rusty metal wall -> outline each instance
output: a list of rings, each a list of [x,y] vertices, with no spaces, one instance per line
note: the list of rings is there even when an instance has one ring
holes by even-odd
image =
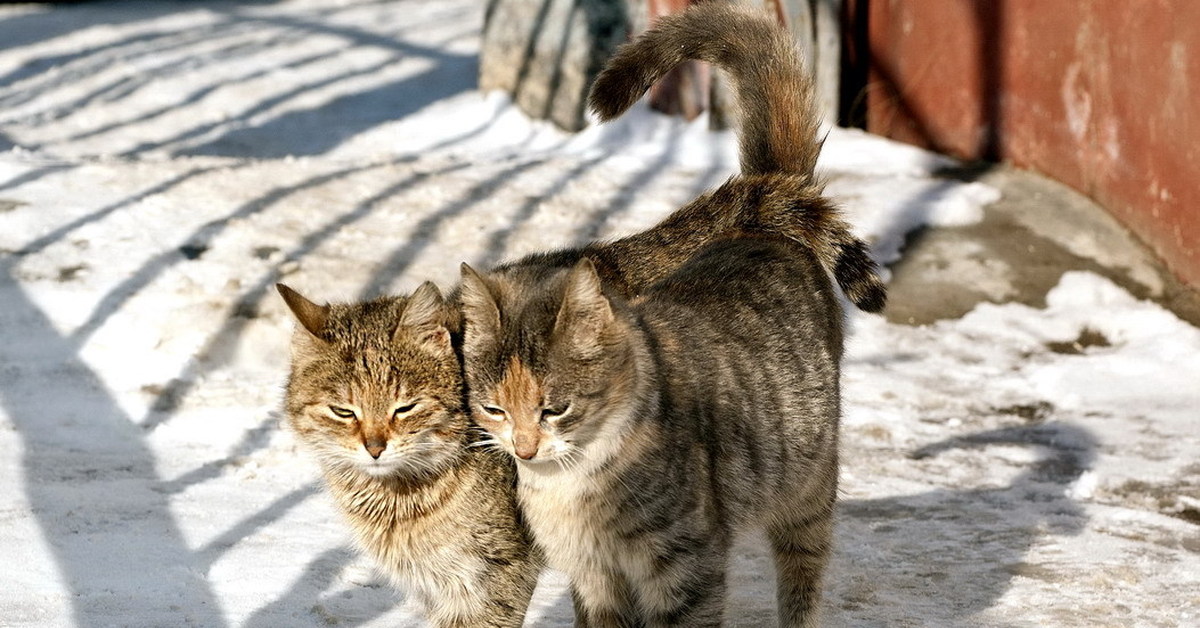
[[[1200,155],[1200,1],[1182,0],[856,0],[848,2],[847,15],[866,22],[867,42],[851,41],[867,70],[865,126],[871,131],[968,159],[1000,159],[1047,174],[1087,194],[1108,209],[1152,247],[1185,282],[1200,288],[1200,186],[1195,182]]]

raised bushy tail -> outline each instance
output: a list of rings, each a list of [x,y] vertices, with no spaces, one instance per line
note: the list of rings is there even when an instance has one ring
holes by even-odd
[[[724,211],[736,211],[743,221],[734,227],[775,233],[810,246],[850,300],[861,310],[879,312],[886,304],[886,289],[864,242],[852,234],[833,204],[822,196],[814,171],[821,144],[812,83],[788,33],[765,14],[719,2],[706,2],[678,14],[662,17],[636,40],[620,47],[594,82],[589,95],[590,106],[604,122],[624,113],[658,80],[686,59],[708,61],[730,75],[741,118],[739,138],[742,175],[721,186],[723,190],[754,189],[760,191],[745,198],[748,205],[735,210],[733,205],[715,204]],[[698,199],[702,205],[716,202],[719,195]],[[761,202],[766,197],[777,198],[777,202]],[[715,229],[723,222],[713,216]]]
[[[697,5],[681,13],[663,17],[634,41],[620,47],[596,79],[589,94],[589,104],[603,122],[618,117],[641,98],[648,89],[672,69],[687,59],[706,61],[725,70],[730,77],[741,114],[740,147],[742,172],[748,174],[787,172],[811,176],[820,150],[819,121],[813,102],[814,92],[809,73],[805,70],[788,33],[764,14],[715,1]]]

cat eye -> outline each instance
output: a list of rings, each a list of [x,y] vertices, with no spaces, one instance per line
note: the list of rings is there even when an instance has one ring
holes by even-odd
[[[418,404],[414,402],[396,408],[393,413],[393,418],[398,418],[410,412],[415,409]]]
[[[544,420],[553,420],[561,417],[567,413],[570,409],[570,404],[553,407],[543,407],[541,414],[541,418]]]
[[[481,404],[480,409],[491,418],[498,421],[503,420],[508,416],[504,409],[494,406]]]
[[[357,418],[356,412],[350,409],[338,406],[330,405],[329,409],[336,417],[348,420],[353,420]]]

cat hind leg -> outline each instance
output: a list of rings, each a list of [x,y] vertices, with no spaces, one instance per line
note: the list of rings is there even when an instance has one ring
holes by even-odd
[[[818,503],[810,503],[807,508],[789,513],[789,517],[777,521],[768,527],[767,534],[775,559],[777,575],[777,601],[781,628],[809,628],[818,624],[822,577],[831,550],[833,526],[833,498]]]

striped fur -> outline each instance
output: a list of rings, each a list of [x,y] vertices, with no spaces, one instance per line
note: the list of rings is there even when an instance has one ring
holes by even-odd
[[[809,85],[788,43],[767,20],[713,3],[668,20],[615,58],[593,92],[613,95],[608,117],[618,115],[679,58],[700,57],[695,29],[703,21],[714,41],[755,43],[714,61],[732,71],[746,113],[741,136],[744,173],[685,206],[654,228],[617,241],[530,256],[501,268],[500,276],[519,277],[525,286],[562,284],[567,270],[586,258],[594,265],[595,278],[614,299],[611,324],[634,331],[624,376],[608,382],[614,405],[601,423],[581,420],[579,414],[550,417],[558,428],[591,437],[598,459],[626,461],[585,481],[563,480],[569,476],[521,473],[528,490],[557,496],[562,508],[605,502],[609,490],[627,505],[643,500],[616,479],[651,477],[654,466],[708,445],[687,435],[685,412],[675,407],[662,427],[645,422],[621,398],[650,409],[659,397],[645,389],[647,378],[658,384],[678,372],[649,358],[688,346],[691,340],[663,330],[653,333],[630,327],[629,313],[650,304],[665,286],[682,286],[702,261],[750,251],[746,242],[712,245],[725,238],[776,234],[805,246],[792,249],[792,263],[776,259],[788,245],[771,243],[769,268],[795,271],[794,284],[780,284],[771,298],[785,301],[799,319],[777,321],[804,329],[796,342],[818,352],[801,371],[825,383],[804,394],[814,406],[797,414],[804,424],[836,418],[836,353],[841,350],[837,311],[821,268],[832,274],[855,305],[871,312],[883,308],[886,295],[865,245],[852,235],[812,174],[819,147]],[[410,306],[429,297],[428,287],[416,295],[321,307],[281,288],[298,322],[287,405],[291,427],[319,458],[329,489],[351,522],[361,544],[398,583],[425,601],[436,626],[518,626],[536,578],[537,564],[515,505],[513,464],[479,448],[453,399],[462,394],[457,359],[445,343],[463,329],[460,310]],[[836,462],[836,421],[809,444],[813,451],[830,449],[807,462],[814,476],[798,478],[771,510],[768,499],[737,501],[737,511],[769,528],[781,572],[781,611],[788,626],[810,622],[826,546]],[[644,561],[602,565],[599,574],[628,573],[626,579],[588,579],[573,594],[583,625],[642,625],[633,608],[682,625],[702,625],[712,618],[712,595],[673,594],[670,574],[681,575],[694,559],[712,594],[718,587],[714,559],[688,555],[684,544],[639,546],[681,567],[662,576]],[[546,395],[544,366],[517,361],[489,366],[481,372],[512,374],[503,386],[503,401]],[[425,451],[398,462],[395,456],[413,436],[384,419],[402,394],[437,401],[409,418],[425,425],[416,436]],[[768,345],[758,356],[780,355],[755,366],[755,343],[738,350],[739,373],[778,372],[795,351],[768,333],[756,341]],[[760,408],[764,398],[745,399],[744,390],[735,410],[691,399],[713,429],[734,424],[712,420]],[[371,408],[372,416],[354,425],[340,424],[328,412],[329,404],[350,401]],[[719,473],[763,472],[745,457],[726,462],[716,457],[708,479]],[[501,340],[500,316],[476,310],[471,326]],[[746,522],[736,516],[713,520],[716,549],[724,551],[729,531]],[[478,342],[463,348],[470,363],[514,352]],[[507,304],[520,295],[504,294],[508,281],[467,282],[464,300],[479,299],[470,288],[485,285]],[[682,42],[677,55],[645,66],[647,74],[635,75],[642,56]],[[586,539],[615,544],[603,518],[586,522]],[[540,426],[522,426],[523,447],[540,456]],[[741,275],[732,285],[705,293],[714,298],[757,282]],[[806,445],[802,436],[784,437],[781,452]],[[764,392],[766,400],[793,399],[796,391]],[[699,497],[700,512],[730,513]],[[636,594],[628,579],[660,583]],[[601,554],[579,557],[578,565],[592,565]],[[517,434],[501,429],[498,435],[511,445]],[[569,443],[560,439],[548,446],[569,452]],[[523,342],[549,346],[530,332]],[[401,324],[418,311],[423,322]],[[686,608],[666,609],[678,598]],[[638,344],[651,337],[662,346]],[[586,376],[587,368],[564,372]]]
[[[463,628],[520,627],[542,563],[521,520],[515,498],[515,475],[512,461],[492,449],[477,446],[480,437],[462,410],[463,391],[459,363],[445,325],[446,307],[433,284],[426,284],[410,297],[390,297],[350,304],[317,305],[283,285],[278,288],[298,320],[286,397],[287,418],[296,437],[317,457],[328,489],[354,531],[359,545],[401,589],[422,603],[432,626]]]
[[[830,281],[809,249],[782,238],[755,237],[721,241],[706,248],[630,300],[609,294],[590,259],[552,273],[533,267],[512,267],[483,277],[464,267],[462,303],[466,325],[463,348],[471,411],[506,451],[518,458],[518,493],[527,521],[550,564],[571,576],[579,625],[632,626],[714,626],[721,625],[728,554],[734,534],[748,527],[765,528],[775,553],[781,626],[812,626],[816,622],[821,576],[830,547],[837,476],[841,319]]]
[[[822,268],[845,280],[839,283],[846,296],[862,310],[874,312],[882,310],[886,302],[886,292],[864,242],[853,236],[835,204],[821,194],[819,188],[796,177],[782,174],[769,174],[750,177],[735,177],[677,210],[651,229],[611,242],[592,243],[581,248],[532,255],[498,268],[503,269],[538,265],[548,273],[571,265],[584,257],[594,262],[602,279],[624,296],[630,297],[683,264],[702,248],[719,239],[760,234],[779,236],[804,244],[817,258]]]
[[[813,84],[788,34],[761,10],[748,10],[722,2],[705,2],[682,13],[662,17],[634,41],[620,47],[593,83],[588,103],[603,122],[617,117],[638,101],[651,86],[678,65],[689,59],[705,61],[726,71],[734,87],[733,91],[741,114],[740,144],[742,172],[746,174],[788,173],[812,176],[821,145],[817,138],[820,123],[815,111]]]
[[[731,78],[741,113],[740,146],[742,173],[722,186],[723,192],[751,196],[759,189],[776,185],[775,202],[758,206],[760,213],[742,213],[746,221],[738,223],[744,230],[777,233],[812,247],[825,270],[833,275],[847,297],[863,311],[880,312],[886,303],[886,290],[865,244],[851,233],[831,202],[821,197],[822,187],[813,173],[821,146],[818,117],[814,105],[814,89],[788,34],[763,13],[719,2],[702,3],[682,13],[662,18],[636,40],[620,48],[594,82],[588,100],[602,121],[615,118],[632,106],[652,84],[685,59],[705,60],[727,71]],[[692,229],[712,230],[706,223],[691,223]]]

